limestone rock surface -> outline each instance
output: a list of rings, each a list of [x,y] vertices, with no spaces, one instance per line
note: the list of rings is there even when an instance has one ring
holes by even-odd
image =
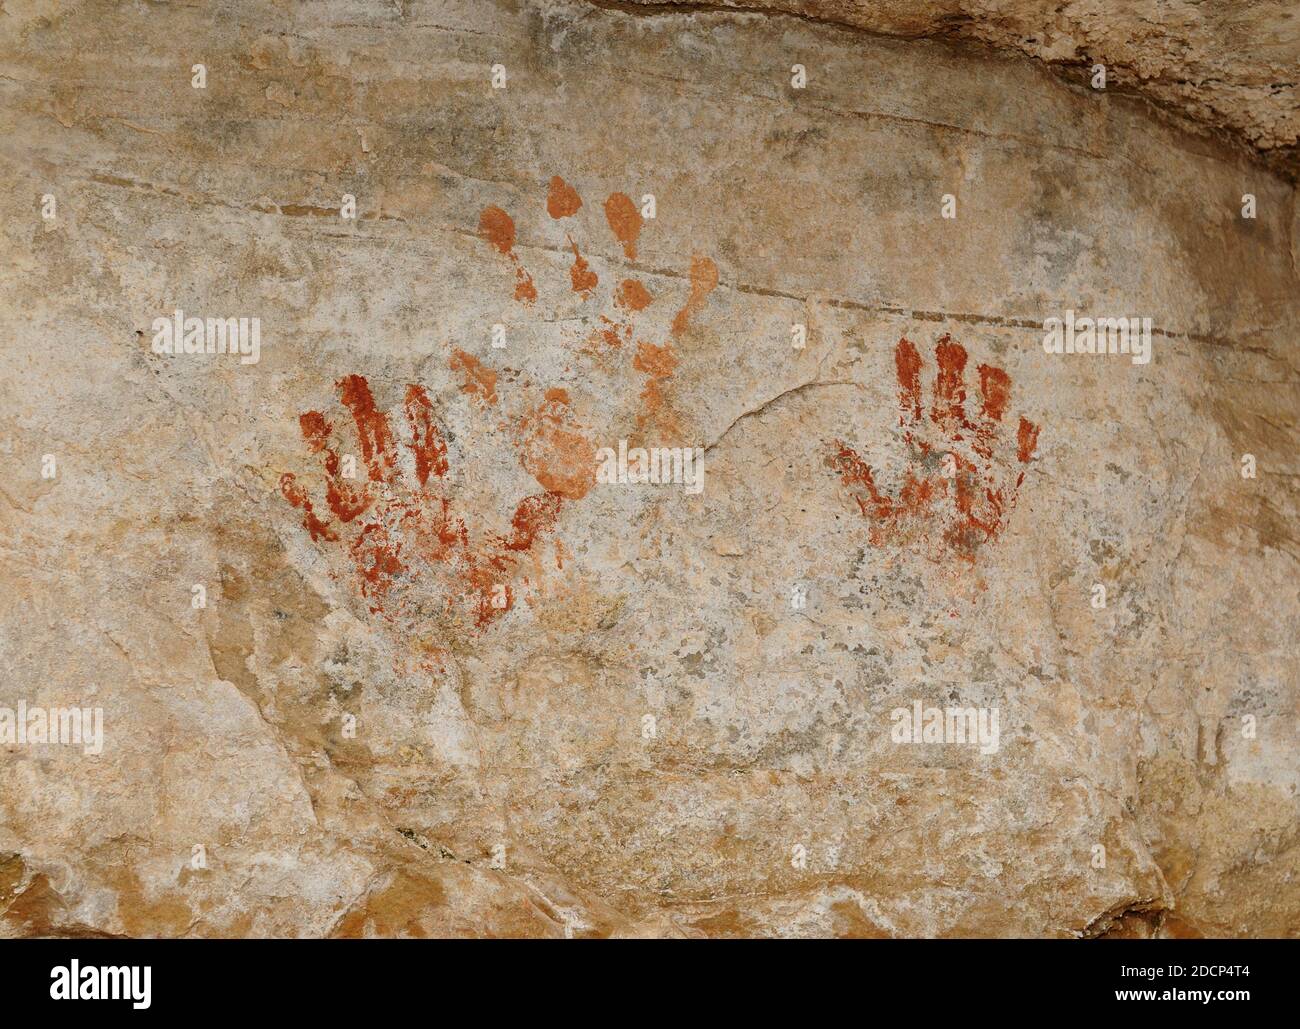
[[[1105,88],[1131,91],[1186,121],[1227,134],[1260,152],[1294,181],[1300,160],[1300,11],[1289,0],[1143,0],[1118,4],[1095,0],[772,0],[721,0],[700,4],[687,0],[626,0],[626,9],[638,4],[647,10],[734,9],[807,18],[897,37],[977,41],[1005,53],[1026,54],[1079,81],[1091,81],[1097,64],[1106,67]]]
[[[941,26],[1059,61],[1100,53],[1268,149],[1296,143],[1295,82],[1275,89],[1295,28],[1285,4],[1144,6],[979,4],[798,5],[810,18],[553,1],[164,4],[4,1],[0,29],[0,580],[0,710],[100,709],[103,748],[0,739],[0,934],[16,935],[307,936],[1295,936],[1300,930],[1298,816],[1300,231],[1294,183],[1255,154],[1158,117],[1142,101],[1063,80],[1040,62],[959,43],[854,32],[824,17],[918,38]],[[1149,357],[1045,352],[1048,318],[1149,318]],[[701,485],[602,482],[602,451],[698,448]],[[257,354],[162,353],[176,310],[186,319],[259,319]],[[899,738],[916,707],[997,714],[996,746]],[[1220,23],[1251,38],[1227,56],[1211,42]],[[1213,85],[1177,82],[1187,60]]]

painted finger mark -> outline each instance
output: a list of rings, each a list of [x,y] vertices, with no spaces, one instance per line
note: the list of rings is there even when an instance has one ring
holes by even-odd
[[[342,402],[352,414],[361,445],[363,458],[368,467],[371,481],[386,481],[390,478],[394,467],[393,439],[386,416],[377,409],[367,381],[363,376],[353,374],[340,379],[337,384]]]
[[[495,249],[509,258],[514,269],[516,277],[515,299],[530,305],[537,299],[537,292],[531,278],[523,267],[514,249],[516,238],[516,229],[512,218],[502,209],[494,205],[489,205],[482,210],[480,217],[480,232]]]
[[[938,342],[935,353],[938,366],[932,410],[932,417],[935,422],[953,427],[965,424],[965,394],[964,371],[968,356],[965,348],[945,334]]]
[[[449,470],[446,444],[433,420],[432,406],[425,389],[412,383],[407,389],[405,397],[405,412],[412,431],[411,449],[415,462],[417,480],[421,487],[425,486],[430,474],[442,479]]]
[[[643,310],[652,303],[653,297],[642,283],[634,279],[625,279],[619,285],[616,291],[615,298],[616,305],[626,310],[634,312]]]
[[[588,262],[581,256],[577,245],[570,236],[569,242],[575,258],[570,270],[572,291],[579,294],[588,300],[598,283],[598,275],[590,269]]]
[[[574,188],[558,175],[551,178],[547,202],[547,210],[551,218],[556,220],[574,215],[582,207],[582,200]]]
[[[480,231],[494,248],[504,255],[513,257],[513,250],[516,239],[516,230],[513,220],[504,210],[494,205],[489,205],[482,210],[480,217]]]
[[[608,224],[615,237],[621,244],[627,258],[633,261],[636,257],[636,243],[643,226],[643,220],[639,210],[628,196],[622,193],[614,193],[609,196],[605,202],[604,208]]]
[[[719,280],[718,270],[714,261],[710,257],[692,257],[689,275],[690,281],[690,292],[684,305],[674,318],[671,331],[673,336],[678,336],[687,329],[690,319],[701,309],[710,293],[716,288]]]
[[[900,390],[900,407],[913,423],[920,421],[922,405],[920,374],[922,362],[916,347],[906,338],[901,338],[896,347],[895,361]]]
[[[983,416],[994,421],[1001,421],[1005,413],[1009,400],[1011,380],[1003,369],[984,364],[979,366],[980,388],[983,399],[981,412]]]
[[[1022,416],[1019,421],[1018,432],[1018,458],[1021,463],[1028,463],[1036,448],[1041,427],[1029,421]]]

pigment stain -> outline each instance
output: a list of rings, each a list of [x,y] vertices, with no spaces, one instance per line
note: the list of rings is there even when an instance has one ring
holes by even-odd
[[[585,352],[593,354],[599,357],[605,350],[619,348],[626,342],[630,341],[632,329],[629,324],[612,320],[602,315],[599,319],[601,326],[593,330],[586,339],[584,345]]]
[[[521,418],[517,426],[521,466],[548,492],[570,500],[582,499],[594,485],[596,450],[592,442],[579,433],[572,417],[568,392],[562,389],[549,389],[541,405]]]
[[[873,546],[920,547],[933,560],[954,559],[958,567],[973,563],[980,547],[997,539],[1005,528],[1025,473],[1022,469],[1010,483],[1010,455],[995,460],[995,450],[1005,451],[999,425],[1009,406],[1011,379],[1003,369],[984,364],[978,368],[982,421],[976,425],[967,415],[965,373],[968,356],[965,348],[945,334],[935,346],[937,370],[931,404],[931,430],[922,419],[922,357],[909,339],[901,338],[895,349],[900,427],[913,456],[896,497],[886,494],[879,487],[869,465],[846,443],[836,440],[829,462],[852,493],[863,517],[869,520],[869,536]],[[1039,427],[1021,417],[1015,448],[1020,465],[1027,464],[1036,447]]]
[[[640,342],[632,364],[635,369],[655,378],[666,378],[672,376],[679,362],[670,344],[659,346],[646,342]]]
[[[292,473],[285,473],[280,480],[281,493],[292,506],[303,511],[304,517],[303,524],[313,541],[325,540],[336,541],[338,537],[324,520],[315,515],[311,502],[303,488],[298,485]]]
[[[893,509],[892,500],[881,495],[876,485],[871,468],[855,451],[841,440],[836,440],[837,451],[832,460],[832,465],[839,473],[844,484],[861,490],[866,494],[854,496],[864,517],[870,515],[878,519],[886,519],[891,516]]]
[[[615,294],[615,302],[618,307],[633,312],[638,312],[649,306],[653,299],[651,295],[642,283],[634,279],[625,279],[619,285]]]
[[[703,306],[709,295],[718,285],[719,278],[717,266],[713,260],[707,257],[692,257],[689,275],[690,289],[686,302],[674,318],[672,325],[672,335],[677,336],[685,332],[689,325],[690,319],[696,315]]]
[[[362,596],[372,601],[370,608],[371,613],[380,613],[383,609],[382,600],[392,587],[396,579],[405,573],[406,569],[400,557],[401,544],[392,539],[384,524],[376,521],[365,524],[349,548],[359,577]]]
[[[481,212],[479,225],[480,233],[495,250],[508,257],[513,267],[516,278],[515,299],[530,304],[536,300],[537,292],[531,278],[523,267],[514,249],[516,238],[516,228],[512,218],[502,209],[494,205],[490,205]]]
[[[632,366],[649,377],[641,393],[642,410],[637,419],[638,429],[652,423],[658,423],[661,429],[673,436],[678,435],[680,431],[675,418],[667,408],[665,385],[673,375],[678,363],[678,359],[671,344],[660,346],[646,342],[639,342]]]
[[[512,519],[512,534],[504,543],[505,549],[516,552],[531,550],[539,538],[552,530],[555,526],[562,503],[561,496],[550,492],[525,498],[518,507]]]
[[[640,212],[632,200],[624,193],[614,193],[609,196],[605,202],[604,208],[608,224],[612,233],[622,246],[626,257],[630,260],[636,259],[636,245],[644,223]]]
[[[461,391],[477,400],[483,408],[495,405],[497,401],[496,387],[497,373],[483,365],[478,359],[462,350],[456,349],[449,361],[450,369],[462,375]]]
[[[369,507],[370,499],[365,491],[356,490],[342,477],[340,457],[337,449],[331,445],[333,427],[320,412],[310,411],[300,415],[299,422],[302,435],[311,452],[322,455],[327,476],[326,485],[326,501],[331,511],[340,521],[348,522],[359,516]]]
[[[574,215],[582,207],[582,200],[574,188],[558,175],[551,178],[547,202],[547,211],[552,219],[560,219]]]

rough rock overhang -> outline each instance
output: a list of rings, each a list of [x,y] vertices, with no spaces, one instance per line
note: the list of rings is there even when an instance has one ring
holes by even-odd
[[[1121,4],[1099,0],[718,0],[708,3],[674,0],[594,0],[597,4],[652,15],[659,13],[744,11],[836,23],[879,35],[973,41],[1040,60],[1067,78],[1086,84],[1095,65],[1105,65],[1108,90],[1139,95],[1182,120],[1245,145],[1291,179],[1300,174],[1300,6],[1291,0],[1150,0]]]

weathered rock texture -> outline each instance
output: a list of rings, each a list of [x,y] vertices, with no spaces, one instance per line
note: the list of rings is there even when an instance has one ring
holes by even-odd
[[[980,41],[1003,51],[1028,54],[1071,76],[1090,81],[1098,63],[1106,68],[1105,88],[1131,90],[1194,124],[1223,131],[1253,147],[1293,179],[1300,166],[1300,10],[1289,0],[1149,0],[1119,4],[1097,0],[820,0],[627,0],[623,7],[641,6],[647,10],[734,9],[791,14],[904,38],[948,38]]]
[[[0,705],[102,707],[105,747],[0,742],[0,932],[7,934],[314,935],[1296,935],[1300,922],[1296,723],[1299,626],[1297,204],[1292,185],[1242,152],[1154,118],[1145,104],[1064,82],[1037,63],[938,42],[892,40],[798,19],[720,12],[647,15],[582,3],[6,4],[0,19],[0,157],[3,161],[0,417]],[[1261,147],[1295,141],[1294,87],[1272,94],[1256,77],[1278,54],[1261,43],[1245,57],[1214,49],[1234,74],[1218,93]],[[595,483],[595,449],[620,443],[704,448],[704,489]],[[1065,315],[1152,318],[1152,360],[1044,353],[1043,320]],[[261,359],[153,352],[154,320],[179,308],[196,317],[260,317]],[[998,709],[1001,746],[894,742],[892,713],[914,704]],[[1022,36],[1034,6],[1005,4],[975,34]],[[1164,14],[1151,28],[1178,61],[1184,21]],[[1059,58],[1094,38],[1056,30],[1038,42]]]

